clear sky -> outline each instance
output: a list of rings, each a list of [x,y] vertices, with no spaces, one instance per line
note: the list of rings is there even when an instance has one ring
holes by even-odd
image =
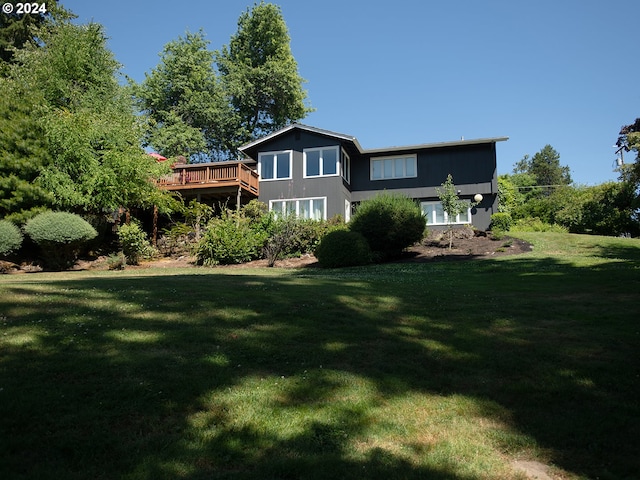
[[[310,105],[315,108],[301,123],[357,137],[364,149],[502,136],[510,139],[498,144],[498,174],[511,173],[514,164],[526,154],[533,155],[549,143],[560,155],[560,164],[569,166],[574,182],[591,185],[614,179],[615,143],[620,127],[640,117],[640,63],[637,59],[639,0],[406,0],[272,0],[280,6],[290,34],[292,50],[305,84]],[[138,82],[158,64],[163,45],[189,31],[204,30],[213,51],[228,43],[241,13],[254,4],[254,0],[60,0],[63,5],[79,16],[78,23],[94,21],[105,25],[110,48],[123,66],[122,72]]]

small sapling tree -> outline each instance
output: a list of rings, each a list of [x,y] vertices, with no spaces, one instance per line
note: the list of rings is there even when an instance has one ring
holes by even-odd
[[[436,189],[440,201],[442,205],[443,209],[447,216],[447,220],[449,241],[449,251],[452,247],[453,231],[453,223],[458,215],[465,212],[470,206],[473,207],[476,203],[470,203],[459,198],[457,192],[451,173],[449,174],[445,182],[441,184],[441,188]]]

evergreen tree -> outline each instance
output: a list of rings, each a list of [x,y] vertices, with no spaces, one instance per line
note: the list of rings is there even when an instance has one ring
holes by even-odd
[[[10,218],[18,223],[22,223],[52,203],[52,198],[49,192],[35,182],[41,169],[48,161],[44,132],[33,112],[37,108],[34,95],[21,94],[15,83],[5,78],[0,78],[0,88],[3,93],[0,97],[0,218]]]
[[[11,14],[4,11],[0,15],[0,76],[8,74],[8,65],[13,63],[16,51],[24,48],[28,45],[38,45],[37,29],[54,19],[70,19],[75,17],[72,13],[66,10],[58,4],[57,0],[51,0],[47,2],[38,3],[38,8],[31,11],[27,14],[18,12],[17,3],[23,3],[15,0],[4,0],[3,4],[7,3],[13,6]]]
[[[547,145],[531,158],[527,155],[517,163],[514,169],[514,173],[519,174],[523,173],[532,175],[535,179],[535,185],[542,187],[568,185],[572,183],[569,167],[560,165],[560,154],[552,148],[551,145]]]

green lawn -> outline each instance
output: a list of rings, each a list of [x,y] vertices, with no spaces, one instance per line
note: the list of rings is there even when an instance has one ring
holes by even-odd
[[[534,244],[533,253],[490,260],[383,265],[339,270],[304,269],[296,270],[236,268],[49,273],[0,276],[0,478],[5,479],[460,479],[519,479],[510,466],[515,459],[534,460],[550,465],[560,479],[632,479],[640,476],[640,240],[553,234],[518,234]]]

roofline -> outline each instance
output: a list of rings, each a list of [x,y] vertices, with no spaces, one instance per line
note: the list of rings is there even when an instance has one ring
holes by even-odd
[[[297,129],[313,133],[332,137],[347,141],[352,142],[361,154],[371,154],[397,152],[407,150],[422,150],[436,148],[494,143],[509,140],[507,136],[466,140],[430,143],[402,146],[394,146],[383,148],[363,149],[359,143],[356,137],[319,128],[297,123],[293,123],[279,130],[239,147],[239,151],[246,154],[245,151],[254,147],[264,142],[271,140],[292,130]]]
[[[497,137],[465,140],[431,143],[401,146],[395,146],[383,148],[367,149],[362,151],[363,154],[371,154],[411,150],[420,150],[445,147],[456,146],[474,145],[481,144],[495,143],[503,141],[507,141],[510,137],[504,136],[502,137]]]
[[[297,123],[293,123],[277,131],[255,140],[239,147],[239,150],[244,153],[244,151],[288,132],[292,130],[297,129],[313,133],[332,137],[347,141],[352,142],[360,152],[364,151],[360,145],[356,137],[319,128]]]

